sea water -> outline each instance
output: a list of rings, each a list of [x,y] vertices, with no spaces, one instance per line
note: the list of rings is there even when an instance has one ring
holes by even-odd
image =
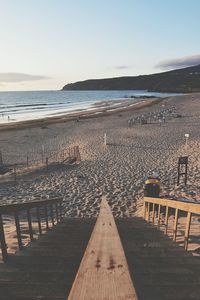
[[[140,91],[132,90],[127,91],[123,90],[124,91],[32,91],[0,92],[0,123],[17,122],[21,121],[38,119],[62,115],[70,113],[77,111],[81,111],[89,109],[96,103],[104,101],[108,101],[112,100],[123,101],[129,98],[144,96],[150,96],[163,97],[170,96],[175,94],[160,93],[156,93],[144,91]],[[139,98],[134,101],[139,101]]]

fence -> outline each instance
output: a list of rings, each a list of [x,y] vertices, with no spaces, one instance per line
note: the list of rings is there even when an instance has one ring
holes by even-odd
[[[28,224],[28,232],[30,237],[30,241],[34,241],[34,233],[32,225],[33,219],[33,212],[35,214],[38,226],[38,232],[40,236],[42,233],[42,223],[45,222],[46,232],[50,227],[50,222],[53,227],[57,223],[61,221],[63,213],[62,210],[62,198],[57,198],[55,199],[43,200],[17,204],[6,205],[0,206],[0,241],[3,261],[6,261],[8,258],[7,246],[6,241],[6,236],[4,228],[4,215],[10,215],[14,216],[18,245],[19,250],[23,249],[22,237],[20,225],[20,214],[25,211]]]
[[[14,174],[14,178],[16,181],[16,177],[17,171],[25,171],[30,168],[35,168],[42,167],[46,166],[47,168],[49,164],[56,163],[71,162],[80,161],[81,159],[79,148],[79,146],[75,146],[66,148],[58,151],[58,150],[45,151],[44,147],[41,152],[37,152],[33,151],[34,152],[29,152],[28,151],[26,155],[19,155],[14,153],[12,154],[5,154],[0,151],[0,174],[4,174],[12,172]]]
[[[169,208],[173,209],[175,214],[174,213],[173,236],[173,240],[175,240],[176,242],[177,230],[178,220],[180,211],[185,212],[186,212],[186,221],[184,237],[184,247],[186,251],[188,248],[188,242],[190,231],[191,222],[192,214],[200,214],[200,204],[190,203],[172,200],[159,198],[144,197],[144,219],[148,221],[150,221],[150,217],[153,224],[155,224],[155,219],[157,219],[157,225],[160,226],[161,216],[161,208],[164,207],[165,209],[164,223],[165,229],[165,234],[167,234],[168,226],[169,212]]]

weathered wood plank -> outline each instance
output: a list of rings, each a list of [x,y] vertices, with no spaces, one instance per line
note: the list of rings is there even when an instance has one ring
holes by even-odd
[[[161,205],[158,205],[158,226],[160,226],[160,221],[161,209]]]
[[[176,240],[177,231],[178,219],[178,213],[179,213],[178,209],[176,209],[175,214],[174,224],[173,235],[173,240],[177,241]]]
[[[8,256],[7,250],[7,246],[6,243],[4,230],[3,223],[2,215],[0,213],[0,242],[2,253],[3,261],[6,261]]]
[[[168,226],[168,214],[169,210],[167,205],[166,207],[165,220],[165,234],[167,234]]]
[[[62,198],[51,198],[53,199],[44,200],[34,201],[23,203],[19,203],[4,205],[0,205],[0,213],[3,214],[7,214],[15,212],[17,212],[28,209],[39,207],[41,207],[48,204],[62,203]]]
[[[127,263],[120,239],[114,219],[105,197],[103,197],[99,216],[96,223],[92,234],[83,258],[70,293],[68,300],[89,300],[94,299],[99,300],[103,299],[112,300],[116,300],[137,299],[137,297],[129,272]]]
[[[188,247],[188,241],[190,228],[191,222],[191,212],[188,212],[186,222],[185,236],[184,241],[184,247],[186,251]]]
[[[160,198],[158,198],[144,197],[144,202],[150,203],[159,204],[163,206],[166,206],[184,211],[185,211],[193,213],[200,214],[200,204],[192,203],[183,202],[179,201],[172,200]]]

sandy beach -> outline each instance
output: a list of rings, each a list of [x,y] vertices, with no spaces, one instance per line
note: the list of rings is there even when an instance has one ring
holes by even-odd
[[[200,178],[199,174],[200,162],[199,154],[200,94],[187,95],[167,98],[156,104],[152,105],[152,99],[140,104],[140,109],[129,108],[109,115],[80,119],[78,123],[76,119],[65,123],[59,123],[49,124],[44,127],[38,126],[31,126],[26,129],[4,130],[0,132],[1,149],[4,161],[14,163],[29,152],[41,153],[42,146],[45,150],[52,149],[59,149],[75,145],[79,145],[82,160],[80,164],[54,166],[51,170],[28,175],[20,177],[15,184],[12,179],[5,182],[6,174],[0,177],[0,198],[1,204],[33,200],[40,198],[62,196],[65,204],[66,216],[88,217],[97,215],[99,206],[99,200],[102,194],[105,193],[116,217],[133,216],[142,204],[144,177],[153,171],[157,171],[161,178],[163,195],[173,198],[189,198],[200,202],[199,188]],[[178,186],[176,185],[177,177],[177,162],[180,155],[189,155],[189,170],[187,187],[182,183]],[[129,127],[129,119],[136,119],[142,116],[151,116],[151,124],[142,125],[137,123]],[[166,121],[159,126],[159,112],[166,113]],[[185,133],[189,133],[188,147],[185,146]],[[104,145],[104,133],[107,133],[107,146]],[[177,118],[177,114],[182,117]]]
[[[70,165],[64,164],[57,164],[49,168],[49,170],[41,169],[37,172],[29,172],[17,178],[17,182],[13,182],[13,176],[1,175],[0,180],[0,203],[3,204],[36,200],[60,196],[64,199],[65,213],[67,217],[94,217],[98,215],[100,200],[103,193],[107,196],[108,201],[115,217],[127,217],[138,216],[142,215],[144,177],[154,171],[158,172],[160,176],[162,185],[162,195],[174,199],[200,201],[200,158],[199,154],[200,148],[199,136],[200,116],[200,93],[167,98],[161,101],[149,100],[145,101],[136,108],[130,107],[111,114],[80,119],[75,118],[66,122],[50,123],[44,127],[38,126],[29,126],[25,129],[19,128],[12,130],[4,130],[0,132],[1,149],[4,161],[13,163],[25,157],[26,153],[31,151],[39,155],[42,147],[46,150],[53,149],[59,149],[79,144],[82,162]],[[177,179],[177,164],[180,155],[189,155],[188,183],[186,187],[182,180],[179,186],[176,185]],[[130,120],[137,120],[146,117],[152,123],[142,125],[136,122],[130,126]],[[165,122],[159,123],[160,114],[165,115]],[[189,133],[188,146],[185,142],[185,133]],[[104,144],[104,136],[105,132],[107,136],[107,145]],[[10,230],[11,237],[15,233]],[[198,218],[195,226],[198,226]]]

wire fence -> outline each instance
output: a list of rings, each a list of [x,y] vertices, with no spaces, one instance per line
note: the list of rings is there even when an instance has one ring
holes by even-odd
[[[30,151],[26,153],[18,154],[20,153],[11,153],[7,154],[0,150],[0,175],[11,175],[13,172],[15,180],[17,173],[25,171],[32,169],[36,169],[42,167],[47,167],[52,164],[61,163],[80,161],[81,159],[79,150],[79,146],[74,146],[56,150],[46,150],[42,147],[41,151]]]

